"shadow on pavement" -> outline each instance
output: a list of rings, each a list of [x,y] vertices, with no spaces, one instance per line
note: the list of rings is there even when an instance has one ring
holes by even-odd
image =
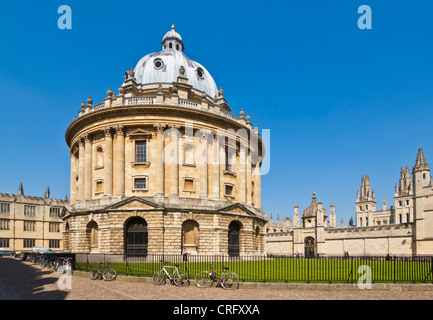
[[[5,300],[9,296],[10,299],[31,300],[63,300],[70,293],[66,290],[61,290],[58,285],[58,281],[62,274],[46,269],[34,264],[10,257],[0,257],[0,289],[3,293],[3,297]]]

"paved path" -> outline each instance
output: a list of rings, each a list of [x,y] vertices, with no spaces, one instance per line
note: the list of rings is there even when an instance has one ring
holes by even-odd
[[[68,283],[64,281],[62,289],[58,287],[58,282],[61,275],[33,264],[9,257],[0,257],[0,299],[5,300],[135,300],[224,300],[232,303],[237,300],[247,300],[251,301],[264,300],[380,300],[384,299],[391,300],[433,300],[433,286],[424,284],[423,290],[412,289],[408,291],[399,289],[386,291],[380,290],[332,290],[272,289],[268,288],[252,289],[241,289],[230,291],[214,287],[206,289],[198,288],[192,285],[188,287],[179,288],[168,283],[163,286],[155,286],[151,283],[145,282],[133,282],[117,280],[112,282],[98,281],[93,281],[86,277],[73,276],[70,283],[71,289],[67,287]]]

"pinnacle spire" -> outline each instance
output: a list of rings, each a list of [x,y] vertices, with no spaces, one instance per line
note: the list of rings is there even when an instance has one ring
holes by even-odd
[[[429,165],[426,163],[424,155],[422,148],[420,148],[419,147],[418,152],[415,165],[413,168],[414,171],[418,171],[429,170]]]

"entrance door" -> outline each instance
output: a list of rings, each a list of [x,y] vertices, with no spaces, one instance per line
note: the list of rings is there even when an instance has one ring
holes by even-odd
[[[143,218],[138,217],[131,219],[128,223],[126,227],[126,254],[130,256],[147,255],[148,243],[148,238],[147,223]]]
[[[305,249],[305,257],[309,258],[313,258],[315,254],[315,247],[314,238],[310,237],[306,237],[304,241]]]
[[[240,253],[239,246],[240,243],[239,238],[240,232],[240,228],[238,223],[234,221],[232,221],[229,226],[228,237],[228,252],[229,256],[239,256],[239,251]]]

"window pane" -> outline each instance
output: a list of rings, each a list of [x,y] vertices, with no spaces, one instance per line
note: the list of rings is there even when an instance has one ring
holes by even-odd
[[[136,162],[146,162],[146,141],[137,141],[136,144]]]
[[[139,179],[135,179],[135,189],[146,189],[146,180],[145,178],[141,178]]]

